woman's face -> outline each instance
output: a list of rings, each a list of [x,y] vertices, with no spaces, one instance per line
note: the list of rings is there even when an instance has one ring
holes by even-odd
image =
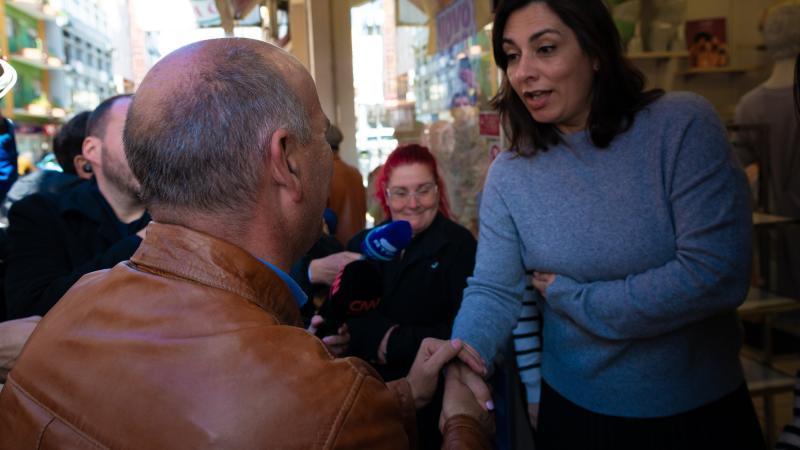
[[[438,188],[433,174],[429,167],[420,163],[414,163],[399,166],[394,169],[387,183],[387,201],[393,220],[405,220],[411,224],[413,234],[416,235],[429,227],[438,212],[439,204],[439,197]]]
[[[555,124],[564,134],[584,129],[590,112],[590,98],[593,75],[592,61],[582,50],[575,34],[544,2],[534,2],[512,13],[509,17],[503,33],[503,49],[508,61],[506,72],[512,87],[536,122]]]

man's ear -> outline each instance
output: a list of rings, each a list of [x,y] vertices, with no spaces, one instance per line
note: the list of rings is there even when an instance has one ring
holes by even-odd
[[[84,140],[82,144],[82,155],[84,159],[96,166],[101,163],[101,152],[102,144],[101,140],[97,137],[93,136],[87,136]]]
[[[92,166],[85,157],[81,154],[74,156],[73,160],[73,164],[75,171],[79,178],[84,179],[91,179],[93,175],[92,170]],[[87,168],[91,170],[86,171]]]
[[[268,155],[269,172],[275,184],[288,191],[291,195],[294,201],[299,201],[302,197],[302,184],[299,176],[298,163],[298,149],[294,140],[286,129],[281,128],[275,131],[271,137],[269,142]]]

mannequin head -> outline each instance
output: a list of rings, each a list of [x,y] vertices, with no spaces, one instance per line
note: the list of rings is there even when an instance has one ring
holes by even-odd
[[[774,60],[793,59],[800,53],[800,18],[800,0],[784,0],[772,6],[766,10],[762,24],[762,31],[764,36],[765,44],[769,53]]]

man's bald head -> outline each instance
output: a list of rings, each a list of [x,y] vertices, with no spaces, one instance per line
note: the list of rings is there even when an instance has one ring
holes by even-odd
[[[124,135],[125,150],[133,172],[141,183],[141,195],[156,219],[186,211],[238,214],[255,205],[257,188],[262,182],[264,157],[270,138],[277,129],[284,128],[301,143],[309,141],[311,130],[307,106],[296,93],[314,87],[310,76],[294,58],[275,46],[250,39],[226,38],[199,42],[182,48],[168,55],[152,68],[138,89],[128,114]]]

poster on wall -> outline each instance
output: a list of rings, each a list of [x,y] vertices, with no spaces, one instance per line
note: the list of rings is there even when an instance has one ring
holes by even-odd
[[[718,18],[713,18],[687,21],[685,25],[685,39],[688,47],[689,55],[689,63],[692,68],[709,68],[722,67],[727,65],[729,61],[729,57],[727,46],[726,19],[722,17]]]
[[[500,138],[500,121],[499,114],[495,111],[481,111],[479,114],[479,126],[480,136],[483,137]]]
[[[475,19],[474,0],[456,0],[436,15],[436,27],[437,49],[440,52],[444,51],[456,44],[467,39],[476,32]]]

